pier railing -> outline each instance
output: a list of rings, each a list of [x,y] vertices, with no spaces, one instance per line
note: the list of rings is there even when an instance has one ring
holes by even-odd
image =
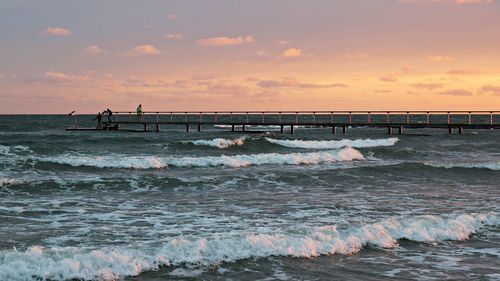
[[[114,123],[150,123],[173,124],[224,124],[277,125],[330,125],[335,124],[378,125],[417,125],[431,124],[450,125],[457,124],[464,125],[485,124],[495,125],[500,123],[500,111],[148,111],[139,116],[135,112],[129,111],[114,112]]]

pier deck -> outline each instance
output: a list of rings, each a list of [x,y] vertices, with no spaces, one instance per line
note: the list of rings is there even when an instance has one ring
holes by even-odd
[[[161,128],[170,125],[185,126],[187,133],[193,128],[198,131],[202,130],[203,126],[219,126],[228,127],[233,131],[237,130],[246,131],[251,127],[274,127],[279,128],[281,133],[285,133],[285,128],[292,134],[297,126],[314,127],[328,127],[332,129],[332,133],[336,133],[337,128],[342,129],[342,134],[347,134],[348,128],[363,127],[386,128],[388,133],[392,134],[394,128],[400,134],[406,129],[433,128],[448,129],[449,133],[457,132],[461,133],[466,129],[500,129],[500,111],[280,111],[239,111],[237,112],[145,112],[140,117],[134,112],[115,112],[112,116],[110,121],[104,115],[101,129],[91,128],[82,128],[75,123],[68,131],[100,130],[155,132],[159,132]]]

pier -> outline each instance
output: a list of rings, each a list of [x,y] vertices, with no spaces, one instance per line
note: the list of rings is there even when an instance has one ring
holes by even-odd
[[[165,112],[145,112],[139,116],[134,112],[128,111],[114,112],[110,122],[104,115],[101,129],[80,127],[76,122],[65,130],[72,131],[97,130],[110,131],[159,132],[167,126],[178,125],[185,127],[186,132],[196,131],[201,132],[205,126],[220,126],[229,130],[246,132],[255,127],[273,127],[283,133],[294,134],[296,127],[307,127],[330,128],[332,134],[342,133],[347,135],[350,128],[363,127],[368,127],[385,129],[388,134],[403,134],[405,129],[437,128],[446,130],[450,133],[462,134],[465,130],[472,129],[476,130],[483,129],[500,129],[500,111],[243,111],[221,112],[181,112],[177,111]]]

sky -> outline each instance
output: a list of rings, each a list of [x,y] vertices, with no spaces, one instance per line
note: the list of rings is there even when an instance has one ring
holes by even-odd
[[[500,1],[494,0],[198,0],[97,0],[75,1],[51,0],[0,0],[0,114],[53,113],[95,113],[107,108],[117,111],[133,111],[140,102],[145,111],[347,110],[500,110]]]

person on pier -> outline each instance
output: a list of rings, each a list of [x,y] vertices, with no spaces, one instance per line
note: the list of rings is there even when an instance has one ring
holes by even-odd
[[[113,113],[108,107],[105,112],[107,113],[107,118],[108,122],[112,122],[112,118],[111,118],[113,114]]]
[[[138,119],[140,120],[138,121],[142,121],[143,112],[142,108],[142,104],[139,104],[136,110]]]
[[[97,130],[101,130],[102,128],[102,113],[100,112],[98,112],[97,115],[94,120],[97,120],[97,124],[96,128]]]

